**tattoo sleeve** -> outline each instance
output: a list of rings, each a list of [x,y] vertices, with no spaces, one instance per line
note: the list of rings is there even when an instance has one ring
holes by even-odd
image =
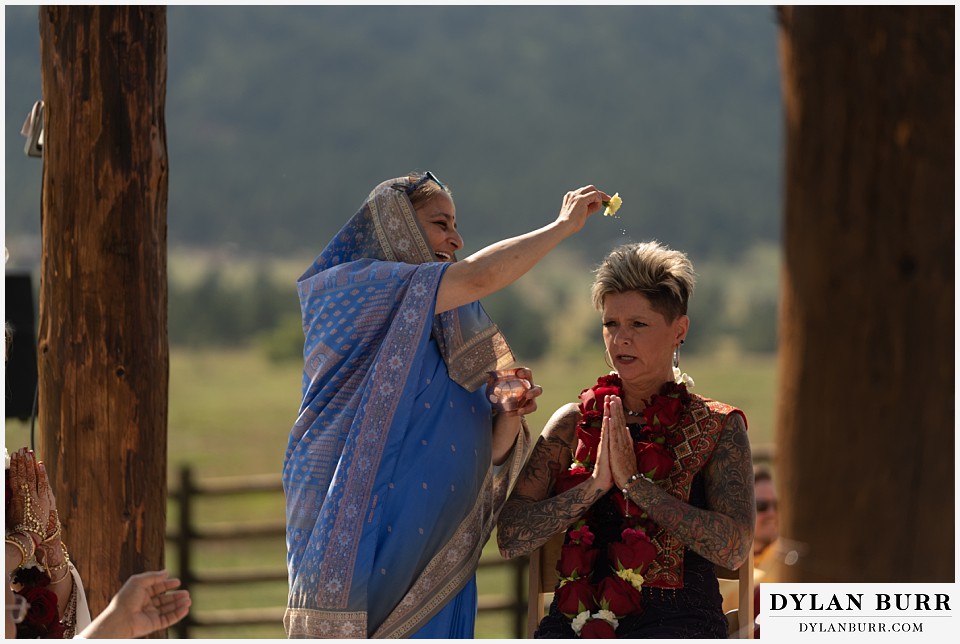
[[[678,499],[653,483],[640,479],[628,489],[629,498],[646,511],[651,518],[685,545],[712,562],[735,571],[747,558],[752,546],[755,521],[755,509],[751,451],[743,417],[738,413],[730,413],[726,420],[715,450],[704,469],[708,509],[700,509]]]
[[[602,497],[605,492],[594,487],[591,479],[557,496],[552,495],[557,472],[569,467],[576,438],[576,424],[580,417],[574,405],[568,405],[555,413],[537,442],[523,470],[511,495],[500,514],[497,529],[497,537],[501,555],[507,559],[530,553],[582,516],[595,501]]]

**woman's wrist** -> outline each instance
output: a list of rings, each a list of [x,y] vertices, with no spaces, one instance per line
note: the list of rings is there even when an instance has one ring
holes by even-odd
[[[7,570],[13,570],[21,567],[27,561],[27,554],[24,548],[17,541],[13,540],[8,537],[5,541],[5,558]]]
[[[8,553],[11,547],[17,549],[21,555],[21,561],[16,567],[24,565],[34,560],[37,548],[35,541],[30,536],[18,531],[8,533],[5,540],[8,545]]]
[[[50,585],[56,585],[61,583],[71,576],[69,565],[66,561],[60,565],[56,567],[48,569],[48,575],[50,578]]]
[[[622,493],[625,496],[637,486],[641,481],[654,482],[644,474],[637,472],[629,477],[620,488]]]
[[[58,518],[57,518],[54,530],[42,539],[41,543],[45,544],[52,543],[57,543],[57,544],[61,541],[62,527],[60,522]]]
[[[8,536],[13,534],[22,535],[26,540],[30,541],[34,549],[42,543],[43,539],[41,535],[28,527],[26,524],[21,523],[16,525],[8,532]]]
[[[59,538],[54,542],[42,543],[37,549],[37,557],[41,564],[47,569],[48,573],[52,571],[58,571],[66,567],[69,562],[69,555],[66,546]]]
[[[615,486],[615,482],[611,479],[607,481],[602,480],[595,469],[593,474],[587,480],[590,492],[598,496],[605,494]]]

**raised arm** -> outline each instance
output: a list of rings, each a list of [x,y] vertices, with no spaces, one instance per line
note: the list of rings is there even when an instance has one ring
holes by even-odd
[[[745,562],[752,548],[755,514],[751,452],[743,417],[738,413],[730,413],[726,420],[714,452],[704,469],[708,509],[699,509],[672,496],[654,483],[640,478],[627,487],[629,499],[645,510],[652,519],[686,546],[716,564],[735,570]],[[618,487],[626,484],[626,477],[614,466],[614,472]],[[611,407],[619,407],[619,399]]]
[[[578,519],[612,487],[612,479],[603,457],[603,444],[598,459],[598,465],[593,476],[577,486],[556,496],[552,496],[558,472],[569,468],[576,443],[576,428],[580,415],[576,405],[571,403],[557,410],[548,422],[521,474],[513,491],[500,515],[497,530],[498,545],[502,556],[508,558],[528,554]]]
[[[591,185],[566,193],[558,218],[552,223],[531,232],[495,243],[450,266],[446,271],[439,286],[435,312],[440,313],[480,299],[505,287],[523,275],[563,240],[582,229],[588,217],[601,209],[601,201],[610,200],[608,195]]]

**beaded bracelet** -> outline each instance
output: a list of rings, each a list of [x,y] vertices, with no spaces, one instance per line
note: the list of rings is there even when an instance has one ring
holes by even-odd
[[[32,538],[18,531],[12,531],[6,535],[5,541],[12,543],[20,549],[23,555],[22,565],[33,560],[36,550],[36,545]],[[19,536],[24,538],[29,544],[30,548],[28,553],[27,549],[19,538],[15,538]]]
[[[60,548],[63,555],[63,561],[59,564],[55,566],[50,566],[46,569],[49,571],[53,571],[58,570],[70,563],[70,559],[69,554],[66,546],[61,540],[60,544]]]
[[[25,549],[21,543],[17,540],[7,537],[4,542],[14,545],[21,553],[21,558],[20,563],[15,567],[17,568],[21,567],[26,562],[28,557]]]
[[[14,526],[9,532],[21,534],[32,541],[35,547],[42,542],[42,538],[39,533],[35,532],[34,526],[29,526],[23,523],[21,523]]]
[[[638,473],[631,476],[627,481],[625,485],[620,491],[626,496],[628,492],[628,490],[637,480],[641,479],[645,480],[649,482],[653,482],[652,479],[641,473]]]
[[[68,568],[64,573],[59,579],[55,580],[51,579],[50,583],[51,585],[58,584],[62,582],[67,578],[72,576]],[[63,566],[66,567],[66,561]]]

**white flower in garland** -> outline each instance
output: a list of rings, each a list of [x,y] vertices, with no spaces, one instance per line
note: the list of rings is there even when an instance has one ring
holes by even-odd
[[[685,384],[689,388],[695,387],[695,383],[692,377],[690,377],[687,373],[683,372],[682,373],[678,367],[673,367],[674,380],[676,384]]]
[[[619,626],[619,622],[616,616],[612,611],[608,610],[600,610],[592,616],[596,619],[601,619],[605,621],[612,626],[614,630]]]
[[[619,624],[619,621],[614,613],[609,610],[603,609],[591,615],[589,611],[584,611],[578,614],[571,622],[571,626],[575,633],[579,637],[583,628],[587,622],[595,619],[602,620],[608,623],[615,631]]]
[[[579,636],[581,631],[583,627],[590,618],[590,611],[583,611],[576,616],[571,622],[571,626],[575,633]]]

